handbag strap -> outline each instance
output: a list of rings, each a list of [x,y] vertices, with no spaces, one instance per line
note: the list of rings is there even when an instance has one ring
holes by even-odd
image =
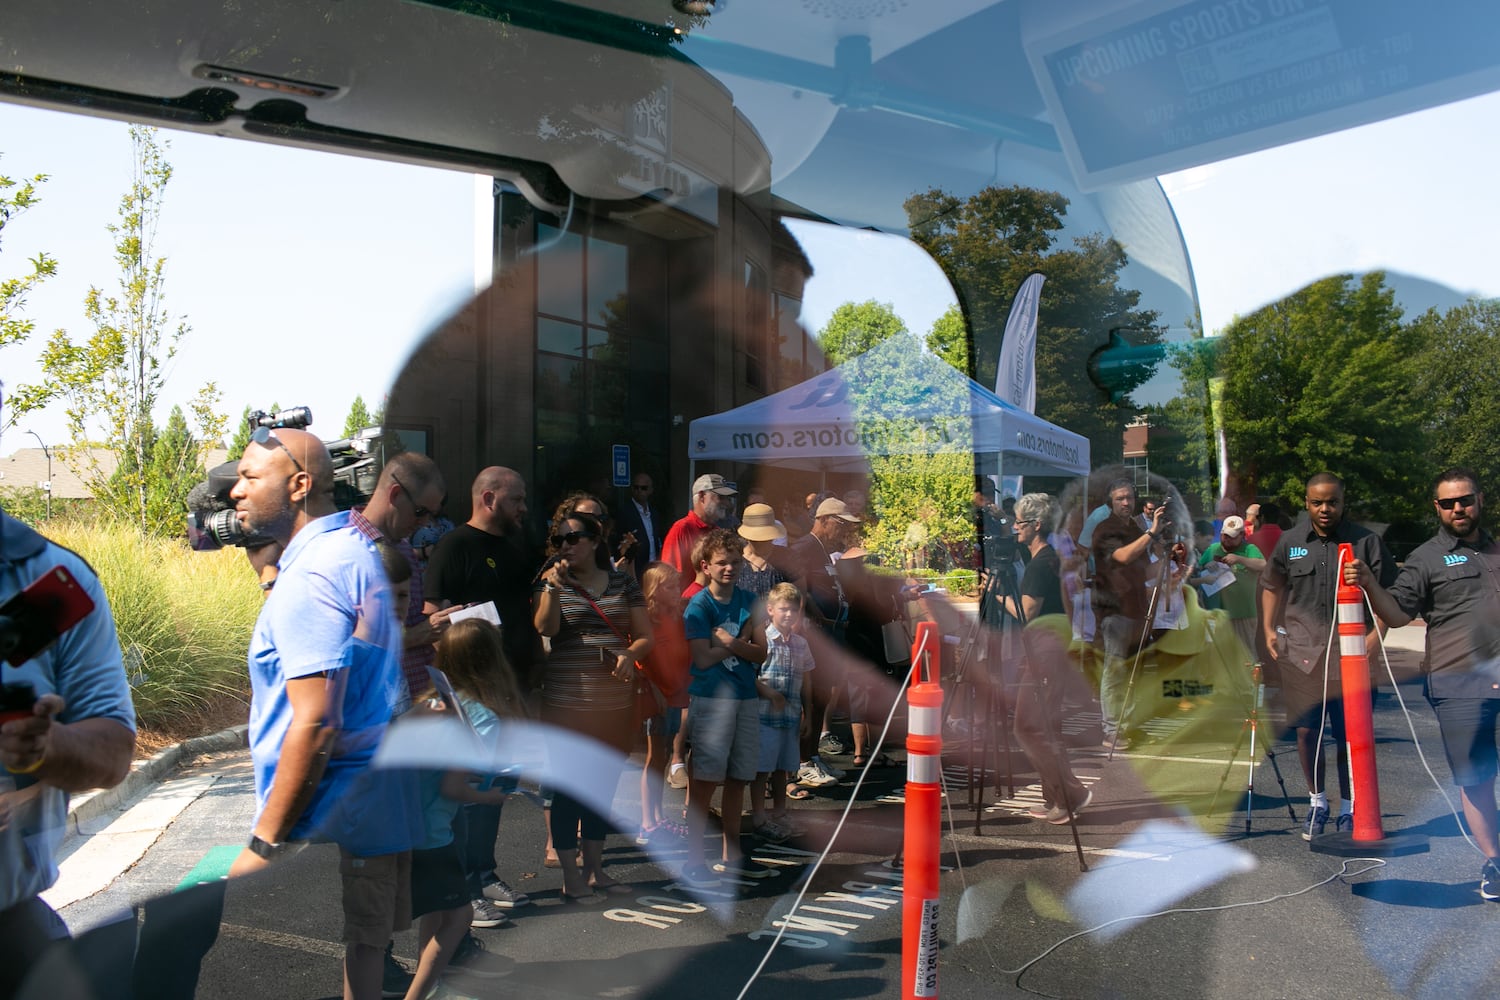
[[[628,647],[631,641],[628,637],[617,628],[607,615],[587,591],[581,587],[569,586],[590,605],[596,614],[616,636]]]

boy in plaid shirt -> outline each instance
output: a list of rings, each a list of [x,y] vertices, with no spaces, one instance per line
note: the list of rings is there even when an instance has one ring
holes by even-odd
[[[802,618],[802,595],[791,583],[777,584],[767,595],[767,613],[771,622],[766,631],[768,654],[760,669],[757,688],[760,693],[760,755],[758,773],[752,788],[752,831],[766,841],[778,843],[804,832],[793,824],[788,815],[787,792],[789,778],[797,772],[800,762],[799,740],[809,733],[811,713],[811,689],[803,684],[803,676],[815,667],[808,643],[797,631]],[[766,780],[772,781],[772,812],[766,812]]]

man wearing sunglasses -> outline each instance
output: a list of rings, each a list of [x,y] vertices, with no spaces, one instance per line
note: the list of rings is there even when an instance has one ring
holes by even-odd
[[[1310,793],[1309,820],[1302,837],[1309,840],[1323,834],[1332,813],[1337,832],[1353,832],[1352,802],[1342,700],[1341,664],[1334,630],[1340,543],[1351,543],[1355,557],[1365,563],[1381,585],[1389,585],[1395,578],[1395,563],[1379,536],[1345,519],[1344,483],[1337,475],[1323,471],[1309,478],[1304,491],[1308,518],[1283,532],[1260,577],[1261,626],[1265,642],[1280,670],[1287,725],[1295,731],[1299,756]],[[1341,809],[1333,815],[1324,787],[1323,729],[1324,715],[1336,746]]]
[[[1474,472],[1455,467],[1438,474],[1433,487],[1434,509],[1440,524],[1437,534],[1412,552],[1389,591],[1381,587],[1368,567],[1358,561],[1345,565],[1344,580],[1363,586],[1378,616],[1390,627],[1401,627],[1419,615],[1426,623],[1426,654],[1423,664],[1425,693],[1436,714],[1450,767],[1475,841],[1486,857],[1480,876],[1480,895],[1487,900],[1500,900],[1500,826],[1494,786],[1497,773],[1497,727],[1500,723],[1500,544],[1481,526],[1483,495]]]
[[[249,735],[257,798],[251,840],[230,868],[233,876],[249,875],[271,864],[296,843],[316,837],[339,843],[343,891],[345,996],[379,997],[384,949],[393,931],[409,926],[409,850],[414,830],[371,801],[383,789],[367,766],[392,715],[407,700],[400,662],[401,637],[392,604],[392,590],[374,544],[351,523],[352,513],[334,510],[332,461],[321,441],[303,430],[261,428],[246,447],[230,495],[245,531],[271,538],[273,543],[247,552],[268,593],[251,639],[248,664],[253,693]]]
[[[396,546],[411,566],[410,597],[403,622],[402,666],[409,692],[414,697],[431,684],[427,669],[434,659],[433,644],[447,627],[451,607],[424,614],[423,570],[407,538],[417,527],[427,522],[442,505],[445,493],[445,484],[436,464],[427,456],[412,452],[401,452],[391,457],[382,469],[368,503],[351,514],[350,522],[372,541],[387,540]]]

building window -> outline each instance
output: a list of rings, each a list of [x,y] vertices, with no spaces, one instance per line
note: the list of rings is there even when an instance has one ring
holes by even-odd
[[[535,469],[539,495],[548,498],[570,489],[596,486],[602,473],[608,473],[611,444],[630,444],[635,465],[652,471],[665,468],[668,441],[667,332],[660,324],[640,322],[633,301],[632,271],[651,268],[656,259],[634,234],[613,231],[604,236],[562,232],[558,226],[539,222],[536,227],[535,404]]]
[[[782,293],[775,293],[772,300],[774,341],[771,348],[779,359],[779,371],[775,388],[786,388],[800,383],[809,377],[806,350],[808,339],[799,322],[802,304],[801,300]]]
[[[748,387],[763,393],[769,388],[768,372],[769,306],[767,275],[759,264],[746,260],[744,273],[745,289],[744,329],[742,343],[745,362],[744,379]]]

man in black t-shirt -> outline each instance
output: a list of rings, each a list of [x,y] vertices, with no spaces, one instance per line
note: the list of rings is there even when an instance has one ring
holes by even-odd
[[[453,529],[438,541],[424,577],[428,609],[436,610],[453,605],[493,601],[501,621],[502,647],[519,683],[526,692],[540,687],[543,665],[540,638],[534,626],[531,603],[532,584],[543,557],[530,545],[525,533],[526,485],[519,473],[497,465],[480,471],[471,488],[472,513],[468,522]],[[465,803],[454,822],[455,843],[459,844],[477,926],[492,927],[508,922],[504,911],[528,903],[528,895],[513,889],[498,876],[495,848],[503,806],[496,803]]]
[[[540,682],[540,641],[532,620],[531,597],[532,583],[542,559],[530,544],[525,534],[526,484],[518,472],[497,465],[480,471],[472,486],[472,514],[468,522],[453,529],[439,541],[428,566],[424,583],[429,613],[451,605],[493,601],[501,620],[504,651],[520,683],[532,690]]]

